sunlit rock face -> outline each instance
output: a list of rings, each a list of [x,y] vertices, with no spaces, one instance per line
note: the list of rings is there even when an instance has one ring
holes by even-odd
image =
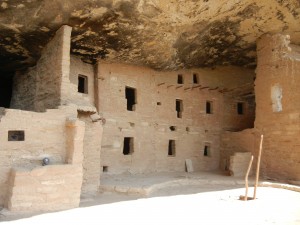
[[[92,63],[101,58],[108,61],[121,62],[149,66],[154,69],[167,70],[196,67],[211,67],[219,65],[234,65],[250,67],[256,67],[256,39],[265,33],[282,33],[290,35],[292,43],[300,44],[300,2],[296,0],[216,0],[122,0],[16,0],[12,1],[0,0],[0,74],[8,73],[34,65],[39,57],[42,49],[60,26],[67,24],[73,27],[72,40],[72,53],[81,56],[84,61]]]

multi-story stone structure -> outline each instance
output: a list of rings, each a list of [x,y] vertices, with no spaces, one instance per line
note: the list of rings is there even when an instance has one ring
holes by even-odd
[[[256,155],[256,139],[254,135],[263,133],[265,137],[264,154],[262,165],[264,175],[273,178],[299,180],[299,153],[296,140],[299,112],[297,105],[297,89],[299,70],[299,54],[296,46],[290,46],[286,36],[279,35],[262,37],[258,43],[258,64],[255,83],[255,101],[253,83],[255,76],[254,70],[229,66],[210,69],[194,69],[164,72],[138,66],[106,62],[100,60],[94,65],[84,63],[77,57],[70,54],[71,27],[63,26],[57,32],[55,36],[44,49],[41,57],[35,66],[25,71],[16,72],[13,82],[10,107],[0,109],[0,204],[12,210],[53,210],[77,207],[79,203],[81,194],[94,194],[98,191],[101,174],[138,173],[152,173],[166,171],[186,171],[186,159],[191,160],[195,171],[208,171],[229,168],[229,158],[234,152],[247,151]],[[44,158],[50,159],[50,165],[42,166]],[[255,129],[243,131],[254,126],[255,117]]]

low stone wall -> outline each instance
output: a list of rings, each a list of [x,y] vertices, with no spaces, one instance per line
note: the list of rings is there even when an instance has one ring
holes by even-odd
[[[258,151],[259,150],[260,136],[259,132],[255,129],[247,129],[240,132],[224,132],[221,136],[220,162],[220,168],[223,170],[229,170],[230,164],[232,161],[230,158],[236,153],[243,153],[247,152],[251,153],[254,157],[253,163],[252,166],[254,167],[256,166]],[[249,161],[247,158],[245,162],[245,167],[248,167],[250,158],[249,157]]]
[[[79,206],[82,181],[82,164],[76,165],[64,164],[66,165],[50,165],[33,169],[31,170],[18,168],[11,170],[9,185],[10,187],[8,195],[9,197],[7,208],[13,211],[50,211],[67,209],[77,207]]]

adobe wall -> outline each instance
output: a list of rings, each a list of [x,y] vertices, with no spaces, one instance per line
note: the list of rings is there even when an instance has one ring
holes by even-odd
[[[24,167],[15,167],[11,169],[8,185],[7,200],[6,206],[9,210],[16,211],[24,211],[35,212],[59,210],[67,209],[77,207],[79,206],[82,182],[82,176],[83,146],[83,142],[85,131],[85,123],[73,117],[68,117],[65,122],[66,134],[66,162],[69,164],[60,164],[43,166],[39,165],[32,169]]]
[[[240,77],[235,84],[235,78],[228,80],[220,78],[226,74],[228,78],[230,73],[241,75],[243,70],[234,69],[198,70],[167,72],[158,72],[147,68],[120,64],[112,64],[100,62],[98,66],[98,81],[99,111],[107,121],[104,126],[101,155],[101,166],[105,166],[105,172],[114,174],[126,172],[135,173],[169,171],[185,171],[185,159],[192,159],[194,170],[213,170],[219,168],[219,158],[220,136],[227,123],[224,119],[223,111],[231,112],[230,105],[225,105],[224,94],[220,92],[218,88],[233,88],[253,80],[253,73],[246,71],[243,82]],[[134,111],[128,111],[126,107],[125,86],[136,88],[137,97]],[[129,155],[123,155],[123,143],[124,137],[134,137],[134,152]],[[182,118],[177,118],[175,99],[181,99],[183,103]],[[175,156],[168,156],[168,150],[169,140],[175,140]],[[213,114],[206,114],[206,101],[213,101]],[[245,120],[251,120],[253,116],[239,115],[235,112],[231,114],[233,121],[242,116]],[[184,85],[177,84],[177,74],[183,74]],[[199,84],[193,84],[192,73],[197,73],[199,77]],[[204,148],[206,144],[210,145],[210,151],[208,156],[204,156]],[[170,131],[170,126],[177,126],[175,131]],[[240,129],[238,122],[232,128]],[[228,102],[235,101],[232,97]]]
[[[9,169],[19,167],[31,169],[40,166],[41,166],[43,157],[49,157],[51,164],[63,164],[66,160],[66,118],[71,117],[77,117],[77,112],[75,107],[68,107],[61,109],[53,109],[43,113],[25,111],[9,109],[5,109],[4,116],[1,117],[0,126],[0,201],[0,205],[4,204],[8,186]],[[25,141],[8,141],[8,131],[16,131],[14,130],[24,131]]]
[[[221,154],[220,166],[224,170],[228,165],[228,159],[236,152],[251,152],[254,156],[254,165],[256,165],[257,153],[259,149],[260,135],[264,135],[261,165],[261,176],[270,179],[276,179],[286,181],[294,181],[300,179],[300,153],[299,149],[300,145],[300,104],[299,100],[300,94],[299,90],[300,84],[300,47],[290,44],[289,36],[278,34],[273,35],[265,34],[257,42],[257,64],[255,86],[256,110],[255,129],[251,129],[240,132],[227,132],[222,135]]]
[[[14,77],[13,94],[12,92],[11,108],[38,111],[44,111],[47,109],[57,108],[61,102],[61,88],[62,78],[69,75],[70,47],[71,27],[66,26],[62,26],[56,33],[52,40],[46,45],[42,52],[41,56],[36,65],[24,73],[18,72]]]
[[[242,152],[240,153],[249,152],[254,156],[252,167],[256,167],[258,153],[260,141],[260,136],[259,132],[255,129],[245,129],[245,130],[238,132],[231,132],[227,131],[225,132],[221,135],[220,158],[220,168],[223,170],[228,170],[230,165],[230,157],[237,153]],[[248,161],[246,166],[248,166]]]
[[[103,129],[101,121],[92,122],[89,114],[85,113],[79,112],[78,116],[79,120],[85,122],[85,130],[83,146],[83,179],[82,194],[95,194],[98,192],[98,188],[100,184],[100,155],[102,135]]]
[[[256,104],[256,114],[255,127],[265,136],[263,150],[262,162],[264,167],[263,173],[266,177],[275,179],[300,180],[300,141],[299,137],[300,133],[300,94],[299,90],[300,84],[300,50],[299,46],[295,46],[290,44],[289,36],[280,34],[272,35],[267,34],[261,37],[257,43],[257,50],[258,62],[256,71],[257,77],[255,82]]]
[[[71,56],[70,74],[69,79],[71,84],[77,88],[74,92],[73,90],[73,95],[75,93],[82,96],[87,98],[90,102],[90,103],[94,105],[94,69],[93,65],[82,62],[82,61],[79,57],[72,55]],[[83,75],[87,77],[87,83],[88,81],[87,90],[88,88],[87,94],[80,93],[79,94],[77,90],[78,84],[78,75]]]

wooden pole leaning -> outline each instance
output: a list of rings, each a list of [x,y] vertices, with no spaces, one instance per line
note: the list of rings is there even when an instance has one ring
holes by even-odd
[[[248,178],[250,170],[252,165],[253,159],[253,155],[251,155],[251,157],[248,168],[246,173],[245,180],[245,185],[246,189],[244,199],[244,201],[247,201],[248,199]]]
[[[260,145],[259,150],[257,163],[256,176],[255,184],[254,188],[254,192],[253,199],[256,199],[256,193],[259,179],[260,165],[261,157],[262,149],[263,139],[263,135],[261,135]]]

